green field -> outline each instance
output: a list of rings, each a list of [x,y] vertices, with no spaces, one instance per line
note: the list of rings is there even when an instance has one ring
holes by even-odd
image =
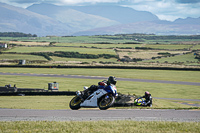
[[[150,45],[146,45],[146,47],[148,47],[156,49],[188,49],[192,47],[193,45],[192,44],[188,45],[184,44],[181,44],[177,45],[179,44],[174,45],[176,44],[170,45],[171,44],[160,45],[156,44],[158,45],[152,44]]]
[[[178,36],[174,35],[170,36],[166,36],[160,35],[162,36],[156,35],[151,35],[137,34],[139,35],[133,34],[123,34],[119,35],[107,35],[89,36],[74,36],[62,37],[56,36],[58,37],[53,36],[47,37],[0,37],[1,40],[8,41],[12,40],[13,41],[26,41],[43,42],[47,42],[72,43],[96,43],[100,42],[117,43],[136,42],[147,42],[152,44],[154,43],[175,44],[179,44],[183,42],[191,42],[197,43],[200,41],[200,37],[198,35],[194,36],[195,35],[181,36],[182,35]]]
[[[149,91],[152,93],[153,97],[176,98],[183,98],[190,99],[192,96],[192,99],[199,99],[199,86],[179,85],[168,84],[154,83],[133,82],[124,81],[119,81],[117,84],[118,92],[120,92],[124,94],[132,94],[143,95],[145,91]],[[48,83],[51,83],[55,81],[59,83],[59,90],[64,91],[72,91],[83,90],[83,86],[89,86],[93,84],[97,84],[100,80],[88,79],[89,80],[81,79],[76,79],[60,78],[42,77],[37,77],[11,76],[1,76],[2,86],[3,86],[10,83],[12,85],[16,84],[18,88],[34,88],[47,89],[48,87]],[[103,77],[102,80],[104,79]]]
[[[87,68],[82,69],[80,68],[70,68],[66,69],[58,68],[39,68],[41,69],[35,68],[0,68],[0,72],[22,73],[36,73],[41,74],[39,73],[46,74],[56,74],[73,75],[98,76],[107,77],[111,75],[115,75],[117,77],[124,78],[143,79],[161,80],[176,81],[196,82],[199,82],[200,74],[200,72],[198,71],[184,71],[178,70],[180,71],[172,70],[155,70],[135,69],[113,69]]]
[[[15,122],[0,122],[0,132],[7,133],[13,132],[18,133],[16,132],[24,133],[31,132],[37,133],[35,132],[52,133],[104,133],[117,133],[128,132],[133,133],[131,132],[137,133],[141,132],[158,133],[162,132],[167,133],[174,133],[174,132],[178,133],[182,132],[195,133],[199,133],[200,128],[199,123],[200,122],[158,122],[130,121],[96,121],[78,122],[74,121],[66,122],[44,121],[36,121],[38,122],[31,121],[25,122],[27,121],[17,121]]]
[[[170,57],[164,57],[160,59],[158,59],[143,61],[144,62],[153,62],[166,63],[164,62],[171,63],[175,63],[173,64],[177,63],[180,63],[189,65],[191,64],[195,65],[194,64],[198,65],[199,64],[198,60],[196,60],[194,55],[192,52],[191,54],[187,54],[181,55]]]
[[[8,52],[13,52],[24,53],[39,52],[48,52],[63,51],[67,51],[72,52],[76,51],[77,52],[87,54],[85,53],[90,54],[111,54],[115,55],[115,52],[111,49],[98,49],[82,48],[66,47],[16,47],[18,48],[14,48],[11,50],[5,51]]]
[[[92,59],[87,59],[73,58],[65,58],[53,56],[50,57],[53,59],[53,63],[62,65],[62,64],[66,65],[64,64],[69,64],[82,63],[86,62],[92,65],[93,64],[101,62],[111,62],[117,64],[121,64],[119,61],[118,63],[116,58],[104,59],[106,58]]]
[[[21,59],[26,60],[32,60],[30,61],[38,60],[42,60],[47,61],[44,57],[32,55],[28,55],[14,54],[9,55],[11,54],[1,54],[0,56],[0,60],[23,60]]]
[[[200,45],[199,44],[195,46],[193,46],[195,47],[191,49],[198,49],[199,50],[200,49]]]
[[[20,109],[34,109],[49,110],[53,110],[70,109],[69,107],[69,103],[73,96],[1,96],[0,99],[1,104],[0,105],[1,108]],[[182,102],[182,101],[165,100],[157,99],[153,99],[153,107],[150,108],[153,109],[200,109],[197,107],[191,106],[189,105],[185,105],[178,102]],[[145,109],[150,107],[141,107],[131,106],[129,107],[111,107],[111,109]],[[81,110],[86,110],[90,108],[88,108],[81,108]],[[198,104],[200,104],[200,102],[193,102],[193,103]],[[189,103],[191,103],[190,101],[185,101],[183,102]],[[27,104],[30,103],[32,104]]]
[[[95,48],[106,49],[121,48],[128,48],[126,47],[131,48],[139,47],[143,44],[123,44],[119,43],[115,44],[106,44],[90,43],[56,43],[55,46],[60,46],[64,47],[62,46],[75,47],[79,47],[86,48],[84,47],[91,48]]]
[[[16,43],[14,47],[10,47],[10,49],[2,50],[0,56],[2,63],[6,63],[6,60],[12,61],[13,60],[20,60],[24,59],[29,61],[40,60],[49,62],[45,64],[33,63],[29,65],[71,65],[83,63],[83,62],[89,65],[135,65],[150,66],[189,67],[195,67],[199,68],[199,61],[195,58],[194,54],[191,50],[198,50],[200,46],[199,43],[200,39],[191,38],[186,36],[186,38],[182,37],[171,36],[167,37],[167,36],[122,35],[118,35],[114,36],[90,36],[68,37],[45,37],[27,38],[23,37],[17,38],[0,38],[2,42],[8,42]],[[53,74],[76,75],[102,76],[102,81],[106,77],[112,75],[123,78],[144,79],[178,81],[199,82],[200,75],[199,72],[189,71],[146,70],[122,69],[32,69],[26,68],[22,69],[18,68],[0,68],[0,72],[23,73],[34,73]],[[148,90],[152,93],[154,97],[177,98],[184,98],[189,99],[192,97],[197,100],[199,93],[198,86],[179,85],[154,83],[132,82],[119,81],[117,87],[119,92],[127,94],[132,94],[143,95],[144,91]],[[47,89],[47,83],[56,81],[59,82],[59,89],[65,91],[69,90],[71,91],[82,90],[83,86],[89,86],[98,82],[98,80],[92,79],[85,80],[83,79],[68,79],[60,78],[40,77],[6,76],[1,76],[1,81],[0,85],[3,86],[6,84],[17,84],[18,87]],[[84,54],[105,54],[118,55],[120,59],[126,57],[131,58],[151,59],[152,57],[163,56],[157,53],[160,53],[180,54],[181,55],[168,57],[157,59],[135,62],[120,62],[115,58],[106,59],[106,58],[91,59],[75,58],[67,58],[54,56],[50,56],[53,60],[49,61],[42,56],[19,54],[21,53],[44,52],[54,52],[57,51],[61,51],[78,52]],[[153,50],[147,50],[133,49],[137,47],[146,47],[153,48]],[[172,106],[169,104],[174,104],[174,102],[168,103],[166,107],[174,107],[180,104],[176,104]],[[159,105],[160,100],[156,100],[158,107],[163,107],[160,103]],[[186,52],[190,52],[192,53],[182,55],[181,54]],[[54,46],[48,46],[51,41]],[[190,48],[192,49],[189,51],[184,50]],[[16,54],[8,53],[9,52],[16,52]],[[113,49],[113,48],[117,48],[117,52]],[[161,50],[154,50],[156,49],[163,49]],[[10,64],[16,64],[15,62]]]
[[[155,35],[135,34],[123,34],[119,35],[89,36],[80,36],[58,37],[18,37],[14,38],[8,37],[0,37],[1,42],[7,42],[9,45],[9,49],[0,49],[0,63],[16,65],[19,63],[14,60],[28,60],[27,65],[78,65],[82,64],[93,65],[100,65],[100,66],[113,64],[111,65],[137,66],[139,63],[139,66],[145,66],[149,67],[156,66],[177,67],[181,67],[199,68],[200,65],[198,56],[194,55],[194,53],[199,54],[200,52],[200,36],[159,36]],[[77,52],[81,54],[86,54],[95,55],[104,54],[115,55],[115,58],[104,57],[94,58],[92,59],[88,57],[79,56],[67,57],[62,56],[61,58],[57,56],[47,55],[49,52],[53,53],[57,51],[70,52]],[[30,54],[35,52],[44,54],[39,56],[38,55],[38,60],[46,58],[44,63],[35,61],[37,57]],[[171,54],[169,57],[160,59],[160,57],[165,56],[159,53],[167,53]],[[175,58],[173,54],[178,54]],[[184,57],[181,55],[187,53]],[[25,52],[26,54],[20,54]],[[29,54],[29,56],[25,55]]]
[[[15,60],[28,60],[27,65],[46,65],[50,66],[59,65],[79,65],[82,63],[89,65],[102,65],[136,66],[176,67],[183,68],[185,67],[200,68],[199,59],[195,59],[194,53],[200,54],[200,36],[163,36],[139,34],[124,34],[120,35],[88,36],[52,37],[0,37],[0,42],[5,42],[9,44],[9,49],[0,49],[0,64],[7,64],[18,65]],[[160,121],[156,122],[134,121],[127,121],[90,121],[78,122],[74,121],[66,122],[44,121],[30,121],[0,122],[0,133],[3,133],[48,132],[56,133],[65,132],[75,133],[80,132],[84,133],[103,132],[109,133],[134,132],[165,132],[169,133],[174,132],[180,132],[199,133],[200,129],[199,122],[168,122]],[[40,68],[4,68],[0,67],[0,72],[11,73],[23,73],[46,74],[71,75],[96,76],[102,77],[102,81],[112,74],[117,78],[145,79],[156,80],[176,81],[191,82],[200,82],[200,71],[151,70],[133,69],[74,69]],[[199,86],[141,82],[118,81],[116,86],[119,93],[142,96],[146,90],[152,94],[153,100],[153,109],[200,109],[196,106],[181,104],[181,102],[192,103],[186,99],[199,99],[200,91]],[[59,83],[59,91],[72,91],[83,90],[83,86],[89,86],[93,84],[97,84],[101,80],[93,79],[63,78],[45,77],[23,76],[0,75],[0,86],[4,86],[8,84],[12,85],[16,84],[18,88],[31,88],[48,89],[48,83],[56,82]],[[69,109],[69,102],[73,96],[0,96],[0,108],[23,109],[35,109],[52,110]],[[78,58],[67,58],[55,56],[51,56],[52,61],[44,56],[29,55],[33,52],[45,53],[59,51],[78,52],[84,54],[107,54],[119,56],[119,59],[115,58],[101,58],[94,59]],[[177,53],[181,55],[144,61],[144,59],[163,56],[158,53],[168,53],[172,54]],[[174,100],[165,100],[157,99],[154,97],[167,98],[174,98],[185,99],[184,101]],[[117,109],[138,109],[147,107],[136,107],[111,107]],[[142,59],[142,61],[132,62],[133,58]],[[48,63],[33,62],[36,60],[43,60]],[[191,102],[196,104],[200,104],[200,102]],[[141,48],[152,48],[150,49],[139,49]],[[119,62],[118,60],[126,59]],[[189,52],[183,55],[181,54]]]
[[[66,75],[75,75],[94,76],[98,76],[102,77],[102,80],[107,79],[108,76],[113,75],[117,78],[147,79],[158,80],[176,81],[195,82],[199,82],[200,75],[200,71],[181,71],[159,70],[154,70],[116,69],[58,69],[52,68],[40,69],[26,68],[22,69],[18,68],[0,68],[0,72],[19,73],[34,73]],[[150,91],[153,97],[170,98],[196,99],[199,99],[199,86],[171,84],[153,83],[122,81],[117,81],[117,91],[123,94],[139,95],[143,95],[145,91]],[[97,84],[101,80],[93,79],[84,79],[62,78],[46,77],[20,76],[0,75],[1,82],[0,86],[5,86],[3,85],[10,84],[12,85],[16,84],[18,88],[33,88],[48,89],[48,83],[56,82],[59,83],[59,91],[72,91],[83,90],[83,86],[89,86],[93,84]],[[62,96],[54,97],[45,97],[41,96],[37,97],[30,97],[27,96],[23,97],[0,97],[0,108],[20,108],[43,109],[69,109],[68,104],[71,98]],[[168,100],[164,100],[154,99],[154,108],[190,108],[193,106],[184,105]],[[31,100],[35,102],[34,106],[30,106],[24,103]],[[53,106],[58,105],[57,102],[61,102],[60,106]]]
[[[33,38],[27,37],[0,37],[1,40],[4,41],[11,41],[9,40],[16,41],[22,41],[39,42],[49,42],[66,43],[103,43],[101,42],[106,43],[119,43],[134,42],[138,42],[130,39],[128,39],[119,37],[118,39],[118,37],[114,37],[114,40],[112,37],[114,36],[111,36],[111,39],[110,36],[107,36],[107,38],[103,36],[104,37],[100,36],[76,36],[74,37],[37,37]]]

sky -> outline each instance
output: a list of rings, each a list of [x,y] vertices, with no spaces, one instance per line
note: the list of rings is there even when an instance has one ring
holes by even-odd
[[[110,4],[123,6],[128,7],[130,7],[136,10],[143,11],[148,11],[156,15],[159,19],[163,20],[174,21],[175,19],[182,18],[192,17],[193,18],[199,18],[200,16],[200,0],[0,0],[0,2],[8,4],[19,7],[25,8],[33,4],[46,3],[54,4],[63,6],[66,5],[81,5],[100,4]]]

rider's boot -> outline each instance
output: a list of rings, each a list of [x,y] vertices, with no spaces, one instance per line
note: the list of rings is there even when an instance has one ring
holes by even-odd
[[[76,95],[82,99],[83,100],[84,100],[83,96],[83,92],[78,91],[77,90]]]
[[[81,96],[81,92],[79,91],[77,91],[76,94],[77,96]]]

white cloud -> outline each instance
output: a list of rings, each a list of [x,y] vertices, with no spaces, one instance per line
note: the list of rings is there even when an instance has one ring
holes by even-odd
[[[196,3],[195,6],[193,6],[194,4],[189,3],[185,4],[176,3],[174,0],[162,0],[158,1],[154,0],[146,0],[146,2],[139,2],[128,6],[134,8],[136,10],[144,11],[148,11],[156,15],[161,19],[164,20],[173,21],[178,18],[196,17],[200,17],[200,3]]]
[[[75,4],[88,3],[94,3],[92,4],[97,3],[115,3],[121,1],[119,0],[61,0],[62,3],[69,4]]]
[[[14,0],[0,0],[0,2],[4,3],[15,6],[25,8],[33,4],[33,3],[28,2],[24,3],[21,3]]]

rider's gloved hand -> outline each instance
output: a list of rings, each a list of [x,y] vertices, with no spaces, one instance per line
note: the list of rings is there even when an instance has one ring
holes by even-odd
[[[107,84],[103,82],[99,82],[98,85],[103,86],[105,86]]]

